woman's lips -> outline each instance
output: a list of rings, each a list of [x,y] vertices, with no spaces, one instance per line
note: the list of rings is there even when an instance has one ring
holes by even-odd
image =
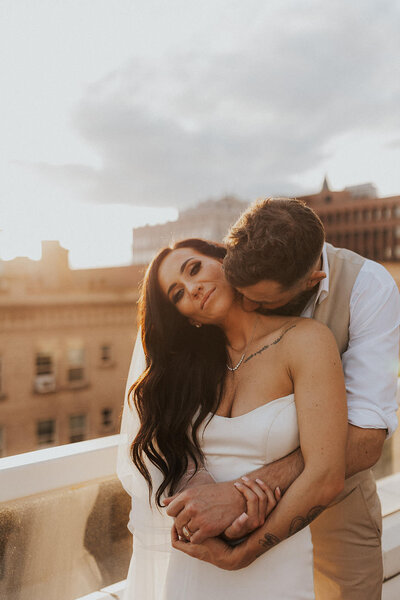
[[[210,290],[203,298],[200,306],[201,310],[203,310],[205,305],[213,292],[214,292],[216,288],[214,288]]]

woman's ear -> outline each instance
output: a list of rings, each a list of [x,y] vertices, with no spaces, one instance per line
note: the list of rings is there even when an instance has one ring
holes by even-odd
[[[198,322],[191,319],[189,319],[189,324],[197,328],[199,328],[203,325],[202,324]]]

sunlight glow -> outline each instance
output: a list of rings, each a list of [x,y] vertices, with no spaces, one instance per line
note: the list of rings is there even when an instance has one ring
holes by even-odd
[[[52,203],[44,201],[39,205],[24,203],[14,203],[1,211],[0,220],[1,225],[0,240],[0,257],[6,261],[18,256],[26,256],[32,259],[41,259],[41,240],[59,240],[62,246],[70,250],[70,267],[75,268],[85,268],[129,264],[132,260],[132,229],[148,223],[152,224],[177,219],[177,210],[172,208],[159,209],[115,204],[101,205],[70,203]]]

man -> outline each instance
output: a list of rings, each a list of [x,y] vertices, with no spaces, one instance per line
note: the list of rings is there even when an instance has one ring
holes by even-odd
[[[264,200],[249,208],[232,228],[226,240],[228,250],[224,265],[227,279],[243,296],[244,306],[251,310],[315,318],[328,325],[334,334],[341,354],[347,389],[349,430],[347,446],[346,483],[344,491],[311,525],[314,548],[314,573],[317,600],[378,600],[381,596],[382,579],[381,526],[381,508],[370,469],[379,459],[385,438],[392,434],[397,425],[396,400],[400,305],[398,290],[392,278],[382,266],[345,249],[337,249],[324,242],[323,226],[317,215],[301,201],[284,198]],[[191,541],[198,542],[224,532],[235,538],[248,533],[245,525],[228,528],[244,509],[244,500],[231,482],[202,485],[183,492],[170,502],[167,511],[181,526],[189,521],[196,526]],[[303,470],[302,453],[298,450],[289,456],[249,474],[250,479],[260,478],[272,488],[286,489]]]

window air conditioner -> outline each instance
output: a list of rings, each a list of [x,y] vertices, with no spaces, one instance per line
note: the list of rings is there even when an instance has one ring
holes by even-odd
[[[42,394],[52,392],[54,392],[56,388],[56,383],[55,378],[53,374],[47,374],[45,375],[37,375],[35,382],[35,391]]]

